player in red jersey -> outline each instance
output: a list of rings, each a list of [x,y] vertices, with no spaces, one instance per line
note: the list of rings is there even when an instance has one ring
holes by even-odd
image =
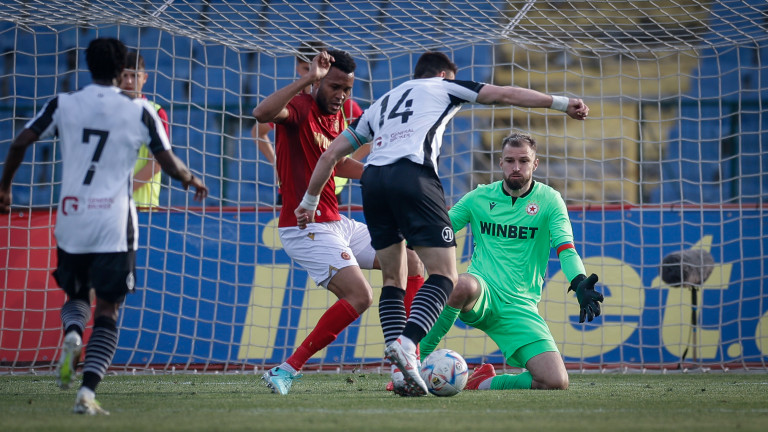
[[[321,317],[314,329],[295,351],[284,363],[264,373],[262,378],[274,393],[287,394],[301,369],[310,357],[334,341],[340,332],[357,319],[373,302],[373,290],[360,269],[380,268],[365,225],[339,214],[333,179],[327,183],[318,198],[315,222],[305,230],[299,229],[293,211],[300,203],[318,159],[328,146],[347,127],[341,109],[351,91],[354,80],[355,61],[344,51],[332,50],[318,54],[313,60],[309,71],[297,80],[267,97],[254,109],[253,114],[260,123],[274,122],[276,126],[276,165],[281,184],[283,204],[278,224],[278,230],[283,247],[290,257],[304,268],[315,282],[332,292],[339,299]],[[409,291],[414,294],[423,281],[421,264],[414,252],[407,255],[409,272]],[[358,179],[362,173],[362,163],[348,158],[337,165],[335,175]],[[313,84],[312,94],[305,93],[301,90]]]
[[[272,132],[275,126],[273,122],[263,123],[258,122],[252,127],[251,134],[257,145],[259,150],[264,156],[270,164],[274,166],[276,162],[273,144],[269,134]],[[296,74],[300,77],[304,76],[310,69],[312,58],[320,52],[328,50],[325,44],[319,41],[305,41],[300,45],[296,59]],[[363,111],[359,104],[350,98],[346,98],[343,107],[342,112],[346,125],[351,124],[355,119],[361,115]],[[340,203],[341,201],[341,193],[349,180],[340,176],[334,179],[336,186],[335,192]],[[356,152],[351,157],[356,160],[362,160],[367,154],[367,152]],[[277,181],[278,185],[278,194],[276,204],[281,205],[282,201],[281,193],[279,188],[280,180],[278,175]],[[301,90],[302,93],[312,94],[312,87],[309,86]]]

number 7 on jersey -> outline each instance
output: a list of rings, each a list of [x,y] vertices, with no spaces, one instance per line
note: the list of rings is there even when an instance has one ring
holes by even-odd
[[[91,164],[85,177],[83,184],[86,185],[90,185],[96,169],[96,164],[100,158],[108,137],[109,132],[107,131],[87,128],[83,130],[83,135],[82,142],[85,144],[90,144],[90,138],[94,135],[98,136],[98,142],[92,158]]]

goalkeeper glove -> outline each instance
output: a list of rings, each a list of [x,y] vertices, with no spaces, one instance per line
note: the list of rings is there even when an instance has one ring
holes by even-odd
[[[573,279],[567,292],[575,291],[578,302],[580,306],[580,315],[579,322],[583,323],[586,319],[590,322],[597,316],[601,315],[601,307],[599,302],[603,302],[604,298],[602,294],[594,289],[595,285],[598,280],[598,276],[594,273],[587,277],[581,273]]]

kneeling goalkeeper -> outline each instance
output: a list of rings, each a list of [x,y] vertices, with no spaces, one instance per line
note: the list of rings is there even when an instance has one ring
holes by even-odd
[[[515,133],[503,138],[500,164],[504,179],[488,185],[481,185],[466,195],[448,212],[455,232],[470,223],[475,245],[468,273],[461,274],[457,283],[436,323],[420,343],[422,359],[432,352],[457,319],[486,333],[499,347],[509,365],[527,369],[522,374],[497,375],[492,364],[481,365],[469,378],[466,390],[541,389],[568,389],[569,380],[564,363],[545,321],[538,313],[537,305],[541,297],[542,287],[551,247],[556,249],[565,276],[571,281],[569,291],[575,290],[580,307],[580,323],[600,315],[603,295],[594,289],[598,277],[594,274],[587,277],[583,262],[574,248],[572,228],[564,201],[556,190],[531,178],[538,165],[535,139],[527,135]]]

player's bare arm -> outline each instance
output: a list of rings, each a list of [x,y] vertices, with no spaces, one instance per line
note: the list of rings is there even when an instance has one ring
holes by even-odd
[[[535,90],[510,86],[485,85],[480,91],[478,95],[477,102],[482,104],[491,105],[511,105],[529,108],[550,108],[565,112],[570,117],[579,120],[583,120],[588,116],[589,108],[581,99],[573,98],[567,98],[560,96],[554,96],[542,93]]]
[[[257,122],[252,128],[251,135],[256,143],[259,150],[266,158],[270,164],[274,164],[276,159],[274,148],[268,134],[272,129],[269,124]]]
[[[8,213],[12,202],[11,189],[12,180],[15,174],[23,160],[26,150],[26,148],[38,140],[39,135],[30,129],[24,129],[12,143],[7,154],[3,172],[0,181],[0,213]]]
[[[139,171],[135,173],[134,177],[133,190],[135,191],[151,181],[154,176],[161,168],[159,164],[154,160],[149,160]]]
[[[344,157],[336,164],[335,171],[335,175],[338,177],[342,177],[352,179],[359,179],[362,175],[364,164],[359,161],[354,159],[350,156],[351,157]]]
[[[314,170],[308,185],[304,198],[294,212],[297,218],[298,226],[302,229],[306,228],[307,224],[314,222],[315,211],[319,202],[320,195],[323,188],[328,181],[338,162],[344,159],[344,163],[361,163],[344,157],[352,152],[354,148],[345,135],[339,135],[331,144],[328,148],[320,157]]]
[[[288,117],[288,111],[286,107],[292,98],[306,87],[311,85],[320,80],[327,75],[333,58],[325,52],[322,52],[313,59],[309,72],[300,77],[292,83],[278,90],[274,93],[270,95],[254,108],[253,112],[253,116],[261,123],[275,122],[280,123]]]
[[[349,157],[354,160],[361,161],[367,157],[370,153],[371,149],[370,143],[369,143],[357,148]]]
[[[164,150],[154,155],[155,159],[159,162],[163,170],[171,177],[181,182],[185,190],[191,186],[195,188],[194,200],[201,201],[208,196],[208,189],[201,180],[194,176],[185,164],[170,150]]]

